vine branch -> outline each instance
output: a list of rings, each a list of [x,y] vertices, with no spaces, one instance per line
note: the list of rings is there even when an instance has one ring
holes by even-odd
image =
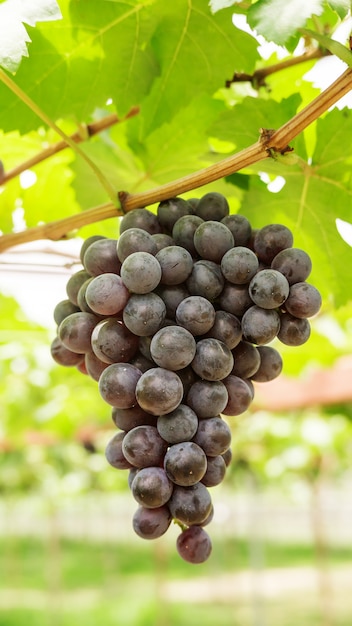
[[[229,88],[232,83],[241,82],[251,82],[254,88],[265,86],[265,78],[275,73],[305,62],[322,58],[331,54],[329,51],[321,48],[315,48],[295,57],[290,57],[279,62],[266,67],[260,68],[254,71],[253,74],[249,74],[241,72],[236,72],[231,80],[226,81],[225,86]]]
[[[109,181],[96,165],[80,147],[59,127],[51,119],[11,78],[0,67],[0,80],[21,100],[46,124],[56,132],[89,166],[110,198],[114,202],[116,195],[114,189]]]
[[[352,89],[352,69],[348,68],[338,79],[296,115],[277,130],[271,131],[263,130],[258,141],[245,149],[208,167],[171,182],[145,192],[131,194],[121,191],[119,197],[121,204],[121,209],[117,209],[113,202],[109,202],[61,220],[45,224],[16,233],[0,236],[0,252],[19,244],[40,239],[60,240],[71,231],[91,223],[115,217],[135,208],[148,206],[155,203],[197,188],[224,177],[260,161],[279,153],[283,155],[291,150],[288,144],[308,126]]]
[[[119,118],[115,113],[108,115],[101,119],[89,124],[81,125],[80,129],[71,135],[70,138],[74,143],[80,143],[89,138],[109,128],[115,124],[120,123],[138,114],[140,109],[134,106],[123,118]],[[66,140],[61,140],[39,152],[7,172],[5,171],[0,178],[0,185],[5,184],[20,174],[24,171],[29,169],[41,162],[67,148],[68,144]]]

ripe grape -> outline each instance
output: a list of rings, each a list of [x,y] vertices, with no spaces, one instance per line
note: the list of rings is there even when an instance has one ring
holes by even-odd
[[[137,473],[132,482],[131,489],[132,494],[137,502],[147,508],[157,508],[167,503],[171,496],[173,489],[173,484],[169,478],[166,471],[160,467],[151,466],[141,468]]]
[[[218,221],[212,220],[208,220],[199,225],[194,234],[194,246],[199,255],[204,259],[212,261],[219,264],[224,254],[234,246],[234,240],[231,232],[225,225]]]
[[[179,197],[175,197],[163,201],[158,205],[157,212],[159,223],[164,231],[169,234],[171,233],[174,225],[177,220],[182,217],[189,214],[191,211],[190,207],[187,201]]]
[[[194,263],[192,271],[186,283],[188,290],[191,295],[197,295],[205,297],[210,301],[214,301],[222,292],[224,285],[224,279],[219,265],[213,261],[205,260],[199,260]]]
[[[232,233],[234,238],[234,242],[235,246],[247,246],[251,236],[252,230],[251,224],[245,216],[238,214],[227,215],[222,218],[221,222],[227,226]]]
[[[164,460],[164,465],[165,471],[170,480],[176,485],[187,486],[193,485],[202,479],[207,469],[207,459],[205,453],[202,448],[195,443],[190,441],[185,441],[170,446],[165,455]]]
[[[260,362],[260,356],[257,347],[246,341],[241,341],[232,351],[234,359],[234,365],[231,373],[234,375],[243,379],[251,378],[259,368]]]
[[[242,328],[243,336],[245,340],[258,345],[268,343],[274,339],[279,331],[280,327],[280,315],[273,309],[264,309],[256,305],[252,305],[244,314],[242,318]]]
[[[257,371],[252,375],[251,379],[258,382],[267,382],[276,378],[281,373],[283,365],[282,357],[277,350],[270,346],[258,346],[257,349],[260,355],[260,365]]]
[[[150,253],[151,255],[155,255],[157,251],[157,246],[150,233],[140,228],[130,228],[123,232],[117,242],[117,246],[115,249],[118,258],[122,264],[129,255],[136,252],[141,252],[141,251]]]
[[[122,450],[125,457],[132,465],[138,468],[142,468],[154,466],[162,466],[165,453],[167,448],[167,444],[160,436],[155,426],[148,425],[141,425],[132,429],[126,433],[122,443]]]
[[[120,362],[129,362],[135,354],[138,348],[139,342],[138,337],[128,330],[124,324],[115,318],[105,318],[96,324],[91,335],[91,346],[94,353],[101,361],[110,364]]]
[[[208,337],[197,341],[195,355],[191,364],[192,368],[200,378],[210,381],[217,381],[222,379],[229,375],[233,366],[233,356],[231,350],[222,342],[216,339]]]
[[[217,192],[210,192],[202,196],[196,206],[195,211],[196,215],[200,217],[204,220],[212,220],[219,221],[229,214],[229,205],[227,199],[221,194]]]
[[[254,303],[260,307],[267,309],[275,309],[282,305],[288,297],[290,288],[288,281],[286,279],[279,271],[271,269],[265,269],[258,272],[252,279],[249,285],[249,293]]]
[[[93,380],[98,381],[102,373],[106,368],[109,364],[99,359],[93,351],[91,351],[86,353],[84,358],[85,366],[87,373]]]
[[[89,246],[96,241],[103,239],[107,238],[106,237],[99,235],[93,235],[84,240],[80,249],[80,253],[79,254],[82,265],[84,264],[84,255]]]
[[[108,443],[105,450],[105,454],[106,458],[110,465],[118,469],[129,469],[133,467],[125,457],[122,450],[122,443],[126,433],[122,431],[116,433],[113,437]]]
[[[279,252],[272,261],[271,268],[279,271],[284,275],[290,285],[299,282],[304,282],[310,274],[312,267],[312,263],[308,254],[303,250],[295,248],[288,248]]]
[[[221,263],[221,270],[225,279],[231,283],[236,284],[248,284],[252,278],[256,273],[258,269],[258,259],[254,252],[247,248],[242,246],[236,246],[227,251],[222,258]]]
[[[179,324],[188,330],[194,335],[202,335],[209,331],[215,320],[215,310],[213,306],[206,298],[199,296],[189,296],[182,301],[177,307],[175,316],[178,324]]]
[[[136,397],[139,405],[148,412],[154,415],[166,414],[174,410],[181,402],[183,395],[183,388],[181,380],[175,372],[159,367],[155,367],[142,374],[137,383],[136,390]]]
[[[268,265],[270,265],[274,258],[281,250],[292,247],[293,241],[293,236],[291,231],[286,226],[279,224],[270,224],[262,228],[255,234],[254,241],[254,250],[258,257],[259,261]]]
[[[142,375],[142,372],[132,365],[128,363],[115,363],[108,366],[102,373],[99,380],[99,391],[103,399],[110,405],[120,408],[132,408],[136,403],[136,386],[138,381]]]
[[[192,526],[182,531],[182,532],[178,537],[176,542],[177,550],[181,557],[186,561],[193,564],[197,564],[205,562],[210,556],[212,549],[212,544],[208,533],[200,526]]]
[[[237,285],[227,282],[226,282],[223,290],[219,298],[219,303],[222,309],[236,316],[241,317],[245,312],[248,309],[254,304],[249,294],[247,284]]]
[[[51,344],[51,355],[55,362],[60,365],[69,367],[78,365],[84,358],[84,354],[75,352],[69,349],[62,343],[61,339],[57,335],[54,339]]]
[[[127,286],[123,282],[121,277],[113,273],[107,273],[94,277],[88,284],[85,296],[88,305],[95,313],[106,316],[114,315],[122,310],[128,301],[129,293]]]
[[[207,467],[206,471],[201,480],[202,483],[207,487],[213,487],[221,483],[225,477],[226,471],[226,464],[224,459],[222,455],[219,455],[211,457],[207,457]]]
[[[188,406],[181,403],[176,409],[165,415],[162,414],[157,417],[157,428],[159,433],[164,440],[171,444],[180,443],[191,440],[198,428],[198,418],[195,412]]]
[[[215,320],[213,325],[206,335],[208,337],[212,337],[221,341],[231,350],[237,346],[241,340],[242,335],[241,322],[235,315],[221,309],[216,311],[215,316]]]
[[[137,535],[144,539],[152,540],[161,537],[168,529],[172,521],[172,517],[168,506],[164,505],[158,508],[148,509],[142,506],[139,506],[132,519],[133,528]]]
[[[196,380],[190,387],[187,396],[187,403],[194,411],[200,420],[201,419],[212,417],[222,413],[228,402],[228,394],[224,383],[220,381]]]
[[[184,284],[181,285],[159,285],[156,290],[157,296],[158,294],[163,301],[166,309],[166,318],[174,319],[176,314],[176,310],[178,306],[184,299],[190,295],[188,290]]]
[[[162,273],[160,265],[157,259],[150,253],[142,251],[132,253],[123,261],[120,272],[123,283],[128,290],[134,293],[141,294],[145,294],[153,291],[160,281]]]
[[[172,237],[177,245],[181,246],[189,252],[193,257],[197,257],[197,253],[194,242],[194,234],[200,224],[204,222],[201,218],[195,215],[186,215],[179,218],[175,223],[172,230]]]
[[[161,367],[176,371],[184,368],[192,362],[196,352],[196,342],[192,334],[187,329],[173,325],[160,329],[153,337],[150,344],[150,353],[154,362]]]
[[[91,336],[94,329],[99,320],[95,315],[85,312],[76,312],[64,318],[60,324],[58,330],[58,335],[62,343],[67,349],[80,354],[90,351],[91,347]]]
[[[91,276],[95,276],[109,272],[118,274],[120,273],[121,263],[116,252],[116,246],[117,240],[110,238],[102,238],[92,243],[86,250],[83,260],[83,265],[85,269]]]
[[[221,417],[217,416],[206,419],[200,420],[197,431],[193,439],[193,441],[201,447],[207,456],[215,456],[223,454],[230,447],[231,441],[231,431],[227,423],[221,418]]]
[[[162,229],[158,219],[156,215],[147,209],[143,208],[137,208],[130,211],[124,215],[120,221],[119,229],[120,235],[125,231],[131,228],[138,228],[143,230],[147,232],[152,235],[161,233]]]
[[[320,309],[322,302],[321,296],[318,290],[312,285],[305,282],[294,283],[290,288],[289,295],[285,303],[285,308],[288,313],[298,318],[308,318],[318,313]]]
[[[239,377],[232,374],[222,381],[226,388],[228,395],[228,402],[222,412],[224,415],[233,416],[241,414],[247,410],[252,402],[253,396],[251,390],[246,381]]]
[[[310,338],[311,329],[309,321],[305,318],[298,318],[288,313],[283,313],[280,318],[280,329],[277,336],[280,341],[285,344],[291,346],[298,346],[303,344]]]
[[[152,335],[159,330],[166,316],[166,308],[164,302],[154,291],[146,294],[132,294],[129,299],[123,311],[123,321],[127,328],[133,333],[138,336],[148,336]]]
[[[112,419],[117,428],[127,432],[137,426],[145,425],[149,425],[156,426],[156,420],[155,416],[150,414],[145,411],[137,404],[129,408],[122,408],[114,407],[112,411]]]
[[[207,488],[202,483],[198,482],[193,485],[185,486],[175,485],[173,491],[172,495],[168,503],[169,508],[173,518],[178,520],[182,523],[187,525],[200,524],[208,517],[212,507],[212,502],[210,494]]]
[[[161,283],[165,285],[177,285],[183,283],[188,277],[192,271],[193,265],[193,260],[191,254],[186,250],[180,246],[172,245],[163,248],[157,253],[156,258],[159,263],[161,270]]]

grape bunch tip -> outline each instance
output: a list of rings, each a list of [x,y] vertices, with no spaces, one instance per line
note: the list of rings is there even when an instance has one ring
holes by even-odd
[[[97,235],[84,241],[80,255],[82,268],[70,277],[66,285],[67,298],[59,302],[53,311],[58,332],[51,345],[52,358],[62,366],[74,366],[97,382],[100,396],[112,409],[112,419],[117,431],[106,447],[106,459],[113,468],[128,470],[128,485],[138,506],[132,520],[133,529],[140,538],[153,539],[163,536],[173,520],[182,528],[175,545],[179,554],[188,563],[204,563],[212,552],[211,538],[205,528],[212,520],[214,511],[210,489],[222,482],[232,458],[230,428],[225,417],[240,415],[248,409],[254,398],[254,383],[274,380],[281,372],[283,364],[280,352],[269,344],[276,338],[287,346],[300,346],[310,338],[309,318],[317,314],[321,306],[320,292],[308,280],[312,266],[309,254],[293,246],[292,232],[284,225],[272,223],[255,231],[245,216],[230,213],[227,199],[220,193],[213,192],[189,200],[176,197],[160,203],[155,214],[146,208],[133,209],[120,220],[120,238],[114,239]]]

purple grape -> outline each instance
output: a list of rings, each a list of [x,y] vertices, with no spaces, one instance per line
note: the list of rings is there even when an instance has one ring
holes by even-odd
[[[164,462],[164,468],[167,475],[170,480],[177,485],[186,486],[193,485],[202,479],[207,469],[207,458],[202,448],[195,443],[190,441],[185,441],[170,446],[165,455]]]
[[[168,507],[164,505],[158,508],[148,509],[142,506],[139,506],[132,519],[133,528],[137,535],[143,539],[152,540],[161,537],[168,529],[172,520],[172,517]]]
[[[180,378],[176,373],[160,367],[155,367],[142,374],[137,383],[136,390],[136,397],[139,405],[146,411],[154,415],[166,414],[176,409],[181,402],[183,395],[183,386]]]
[[[165,453],[167,449],[167,444],[160,436],[155,426],[142,425],[134,428],[127,432],[123,440],[122,449],[125,458],[134,466],[140,468],[155,466],[162,466]]]
[[[199,419],[204,419],[215,416],[222,412],[226,406],[228,401],[228,395],[226,387],[222,381],[216,381],[198,380],[193,383],[188,392],[187,397],[187,403],[197,415]]]
[[[142,372],[132,365],[128,363],[114,363],[106,368],[102,373],[99,380],[99,391],[104,401],[113,406],[120,408],[132,408],[136,403],[136,386],[138,381],[142,375]]]
[[[186,329],[179,326],[168,326],[159,330],[152,338],[150,346],[150,353],[153,360],[158,366],[174,371],[181,370],[188,366],[192,361],[196,352],[196,342],[192,334]]]
[[[169,478],[166,471],[160,467],[150,466],[148,467],[144,467],[139,470],[132,482],[131,488],[132,494],[136,501],[141,505],[147,508],[157,508],[167,503],[171,496],[173,489],[173,484]]]
[[[209,557],[212,550],[212,545],[211,540],[207,532],[200,526],[190,526],[190,527],[182,531],[180,535],[178,536],[176,544],[177,550],[180,556],[186,561],[193,564],[199,564],[205,562]]]

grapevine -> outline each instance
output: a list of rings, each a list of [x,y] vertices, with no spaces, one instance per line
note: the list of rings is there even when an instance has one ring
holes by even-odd
[[[155,539],[166,533],[173,519],[181,528],[176,544],[179,555],[189,563],[203,563],[210,556],[212,548],[210,536],[206,529],[214,514],[211,489],[222,482],[231,461],[231,417],[244,413],[252,404],[256,384],[273,380],[280,375],[283,364],[279,350],[271,344],[275,340],[289,346],[300,346],[310,338],[310,319],[321,307],[321,293],[308,281],[312,266],[309,254],[294,246],[292,233],[284,224],[271,224],[254,231],[247,218],[239,214],[231,215],[226,197],[214,191],[191,201],[176,197],[160,202],[156,214],[145,208],[134,209],[121,218],[119,239],[94,236],[84,242],[81,251],[82,268],[71,276],[67,284],[67,299],[58,303],[54,311],[58,331],[51,347],[52,358],[62,366],[76,367],[97,382],[100,395],[110,407],[117,432],[106,446],[106,459],[112,467],[129,472],[128,484],[137,506],[132,522],[135,533],[145,539]]]

